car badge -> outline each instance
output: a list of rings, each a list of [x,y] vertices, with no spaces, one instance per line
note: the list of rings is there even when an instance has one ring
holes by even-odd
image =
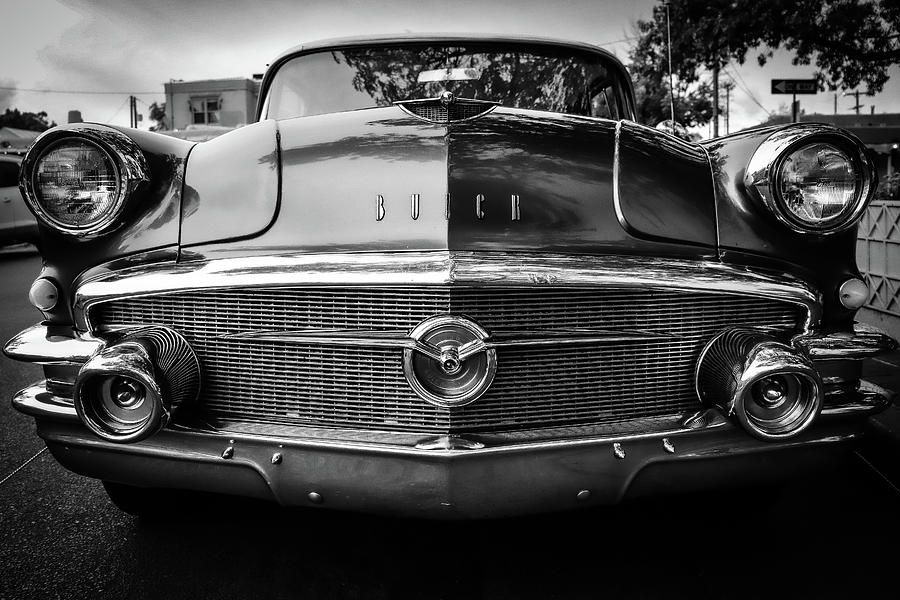
[[[403,351],[403,370],[410,387],[426,402],[444,408],[456,408],[472,403],[487,391],[493,381],[497,366],[496,350],[485,341],[490,337],[487,331],[471,320],[453,315],[437,315],[426,319],[418,324],[409,335],[410,343]]]

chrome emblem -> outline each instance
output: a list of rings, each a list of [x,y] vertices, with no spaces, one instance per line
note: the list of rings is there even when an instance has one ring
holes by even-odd
[[[403,364],[404,374],[411,388],[427,402],[440,407],[449,408],[464,406],[474,401],[487,391],[493,380],[497,369],[496,350],[485,342],[489,336],[486,330],[471,320],[453,315],[439,315],[428,318],[415,327],[409,336],[412,343],[403,350]]]
[[[521,221],[522,215],[520,197],[518,194],[510,194],[510,221],[514,222]],[[375,194],[375,219],[378,223],[386,217],[385,197],[381,194]],[[487,197],[483,194],[477,194],[475,197],[475,214],[478,220],[484,220],[486,215],[484,208],[487,203]],[[412,220],[418,220],[420,214],[421,194],[414,193],[410,195],[410,213]],[[450,215],[451,195],[447,192],[445,202],[445,219],[449,221]]]
[[[449,91],[444,91],[439,95],[439,99],[442,105],[449,106],[454,100],[454,94]]]

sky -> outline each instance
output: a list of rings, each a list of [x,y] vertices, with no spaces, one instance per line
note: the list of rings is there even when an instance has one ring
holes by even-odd
[[[626,61],[636,21],[649,18],[656,0],[508,0],[502,3],[485,0],[397,0],[390,2],[355,0],[0,0],[0,112],[10,107],[29,112],[47,111],[49,119],[64,124],[69,110],[80,110],[84,120],[128,126],[128,94],[137,95],[139,112],[145,115],[141,128],[150,127],[149,104],[164,101],[163,83],[175,78],[185,80],[250,76],[264,71],[268,63],[286,49],[306,41],[354,35],[418,32],[464,33],[469,32],[510,33],[569,39],[601,45]],[[791,55],[779,50],[774,59],[760,69],[751,51],[747,64],[728,66],[722,80],[734,79],[737,84],[730,101],[732,131],[759,124],[771,113],[788,110],[790,96],[769,94],[771,78],[811,78],[815,66],[791,66]],[[883,93],[861,99],[864,113],[900,112],[900,69],[895,67]],[[833,93],[799,96],[804,112],[834,113]],[[850,97],[838,97],[838,112],[848,113],[855,100]]]

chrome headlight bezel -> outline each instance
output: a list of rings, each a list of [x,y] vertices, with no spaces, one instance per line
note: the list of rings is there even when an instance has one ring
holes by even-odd
[[[796,233],[828,235],[849,229],[857,223],[877,187],[877,174],[864,145],[854,136],[846,132],[826,125],[802,124],[777,131],[770,135],[755,151],[747,167],[744,184],[750,195],[758,199],[779,222]],[[779,176],[787,158],[803,147],[817,143],[833,146],[848,157],[856,174],[857,183],[853,198],[843,210],[824,224],[818,225],[800,219],[787,207],[779,189]]]
[[[121,216],[129,200],[149,179],[149,166],[143,153],[134,141],[123,133],[105,126],[91,125],[48,130],[38,138],[23,160],[20,176],[19,186],[28,206],[40,222],[61,233],[81,238],[91,238],[113,230],[122,224]],[[111,208],[101,217],[85,226],[75,226],[60,221],[49,214],[41,202],[36,179],[38,166],[44,157],[60,145],[73,141],[93,146],[110,160],[118,182],[118,191]]]

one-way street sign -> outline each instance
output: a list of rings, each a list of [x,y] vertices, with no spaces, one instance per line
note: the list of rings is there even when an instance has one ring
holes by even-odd
[[[816,94],[818,90],[817,80],[813,79],[771,79],[771,94]]]

